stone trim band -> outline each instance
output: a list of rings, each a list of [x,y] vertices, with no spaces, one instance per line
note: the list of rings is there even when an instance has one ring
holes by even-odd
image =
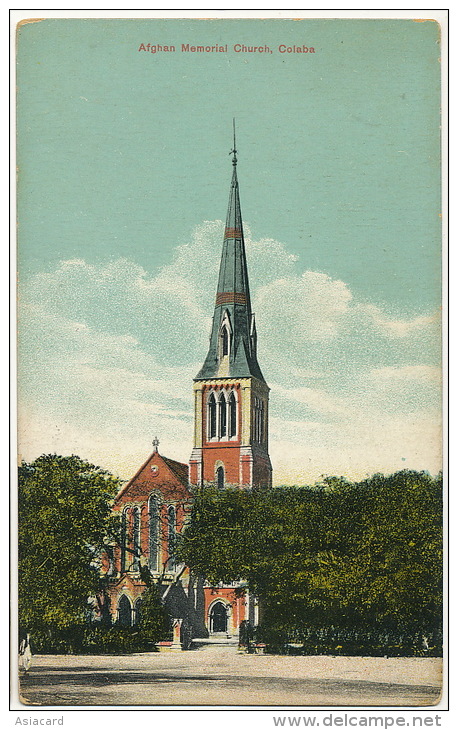
[[[226,227],[225,230],[224,238],[227,239],[233,239],[240,238],[242,237],[242,233],[241,229],[235,228]]]
[[[218,293],[216,297],[216,306],[227,304],[237,304],[246,305],[247,301],[246,295],[242,293],[232,292],[224,292],[222,293]]]

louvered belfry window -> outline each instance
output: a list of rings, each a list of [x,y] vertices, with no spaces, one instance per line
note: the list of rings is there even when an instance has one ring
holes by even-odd
[[[217,432],[217,416],[216,401],[214,393],[211,393],[208,403],[208,437],[211,439],[216,438]]]
[[[237,403],[235,395],[232,390],[229,400],[229,436],[234,438],[237,434]]]

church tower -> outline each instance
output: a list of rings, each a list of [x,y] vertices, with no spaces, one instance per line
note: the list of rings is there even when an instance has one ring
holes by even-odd
[[[234,148],[231,153],[233,170],[209,350],[203,366],[194,380],[194,407],[195,411],[194,446],[190,460],[190,484],[196,486],[215,484],[219,487],[259,488],[272,486],[272,470],[268,450],[268,408],[269,388],[265,381],[257,360],[257,339],[255,319],[251,306],[237,174],[237,160],[234,135]]]

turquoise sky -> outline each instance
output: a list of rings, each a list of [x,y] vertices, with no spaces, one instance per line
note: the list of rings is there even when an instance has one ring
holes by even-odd
[[[252,300],[257,320],[260,366],[271,389],[269,434],[275,484],[313,484],[324,473],[359,478],[377,471],[390,473],[402,468],[425,469],[435,474],[441,467],[440,269],[441,255],[440,144],[440,50],[436,23],[407,20],[169,20],[56,20],[22,25],[18,45],[19,354],[19,449],[26,461],[48,452],[75,453],[128,479],[145,459],[157,434],[163,453],[186,463],[192,447],[192,382],[207,352],[231,174],[232,118],[237,117],[238,170]],[[228,45],[228,53],[182,53],[180,45]],[[176,52],[139,52],[140,44],[175,45]],[[273,53],[235,53],[234,44],[269,47]],[[279,53],[279,45],[315,48],[315,53]]]
[[[440,80],[438,29],[436,23],[407,20],[212,20],[57,20],[24,25],[19,31],[19,138],[20,264],[22,275],[51,268],[57,260],[79,257],[94,263],[125,256],[151,270],[169,262],[172,248],[189,237],[196,224],[225,216],[229,181],[232,116],[237,118],[240,181],[243,215],[257,235],[279,239],[299,258],[299,265],[344,280],[360,296],[404,314],[427,312],[439,304],[440,222],[439,118]],[[181,52],[181,44],[228,44],[229,53],[194,54]],[[270,46],[273,54],[233,53],[233,43]],[[175,44],[176,53],[138,52],[141,43]],[[278,44],[314,46],[315,54],[279,54]]]

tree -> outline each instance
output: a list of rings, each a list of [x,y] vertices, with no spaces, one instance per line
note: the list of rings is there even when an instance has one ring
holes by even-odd
[[[32,631],[52,631],[69,629],[72,625],[84,623],[88,610],[88,596],[96,594],[100,587],[99,556],[111,530],[111,501],[121,483],[107,472],[73,455],[64,457],[52,454],[41,456],[32,463],[22,463],[19,469],[18,517],[19,523],[19,623],[21,628]]]
[[[404,471],[390,476],[376,475],[360,483],[351,483],[342,478],[329,477],[313,488],[277,488],[262,492],[258,491],[201,489],[196,496],[190,524],[184,535],[180,554],[195,573],[204,576],[213,584],[243,579],[260,600],[262,625],[269,636],[279,645],[288,640],[301,640],[312,629],[331,627],[336,630],[367,632],[386,631],[440,637],[441,619],[442,481],[425,473]]]
[[[156,585],[149,579],[147,588],[143,594],[141,600],[140,631],[143,639],[153,644],[169,635],[171,631],[170,617],[162,604],[160,594]]]
[[[364,529],[357,547],[358,564],[355,570],[359,595],[353,595],[352,600],[361,606],[363,612],[371,616],[380,623],[394,626],[401,631],[406,629],[428,634],[438,631],[441,624],[442,582],[442,477],[433,478],[427,473],[404,470],[388,477],[377,475],[359,485],[367,493],[362,514]]]

